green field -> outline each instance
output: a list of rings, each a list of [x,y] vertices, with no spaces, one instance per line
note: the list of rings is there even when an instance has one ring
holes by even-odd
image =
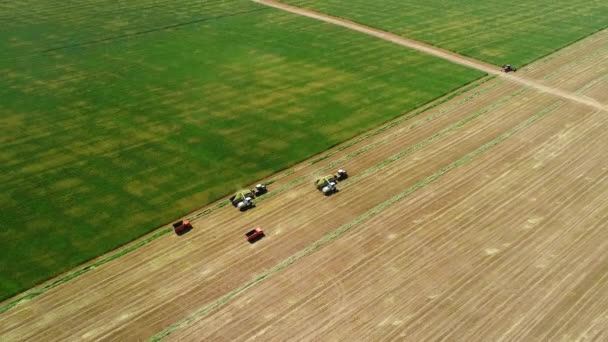
[[[286,3],[349,19],[370,26],[422,41],[497,65],[508,63],[521,66],[527,64],[608,26],[608,0],[515,0],[509,1],[487,0],[375,0],[279,0]]]
[[[481,73],[407,50],[389,43],[333,26],[242,1],[135,1],[55,2],[39,0],[4,3],[0,10],[4,26],[0,34],[0,123],[4,129],[0,139],[0,298],[6,298],[144,234],[157,227],[248,184],[365,131],[482,76]]]

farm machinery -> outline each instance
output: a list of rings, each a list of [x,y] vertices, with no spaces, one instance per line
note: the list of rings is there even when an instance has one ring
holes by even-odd
[[[261,184],[257,184],[253,190],[251,191],[254,192],[255,196],[258,197],[268,192],[266,185]]]
[[[238,192],[230,198],[231,203],[233,206],[241,211],[245,211],[256,206],[254,200],[255,196],[254,192],[250,190],[245,189]]]
[[[513,72],[515,72],[517,69],[509,64],[506,64],[502,66],[502,71],[506,73]]]
[[[348,176],[347,172],[343,169],[339,169],[336,174],[335,176],[338,181],[342,181],[348,178]]]
[[[255,207],[255,198],[260,196],[268,192],[268,190],[266,186],[262,184],[257,184],[254,189],[244,189],[239,191],[231,197],[230,196],[230,201],[233,206],[241,211],[245,211],[248,209]]]
[[[337,187],[337,183],[349,177],[346,171],[341,169],[334,175],[329,175],[319,178],[315,181],[315,185],[317,189],[327,196],[339,191]]]
[[[254,243],[258,240],[264,237],[265,235],[264,231],[260,228],[256,228],[251,230],[245,234],[248,242],[250,243]]]
[[[181,235],[187,232],[192,229],[192,225],[189,221],[185,220],[180,220],[172,225],[174,231],[177,235]]]

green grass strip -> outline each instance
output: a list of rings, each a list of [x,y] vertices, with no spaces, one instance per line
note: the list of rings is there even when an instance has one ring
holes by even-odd
[[[22,303],[30,300],[64,283],[71,280],[96,268],[135,250],[173,231],[171,228],[165,228],[144,239],[133,244],[107,257],[94,262],[87,266],[70,273],[56,280],[51,283],[40,288],[29,291],[25,295],[7,303],[0,307],[0,314],[1,314]]]
[[[171,232],[172,228],[164,228],[150,236],[127,247],[109,256],[66,275],[43,287],[31,290],[24,295],[1,306],[0,310],[1,314],[20,304],[39,296],[60,285],[139,248]],[[495,76],[483,78],[425,107],[390,123],[368,134],[362,136],[350,142],[323,158],[326,159],[338,152],[384,132],[389,129],[400,124],[473,89],[495,78]],[[366,146],[320,169],[319,172],[324,172],[346,161],[354,158],[368,151],[383,142],[378,142]],[[280,188],[258,199],[258,203],[276,196],[305,181],[309,177],[301,176],[291,181]],[[214,206],[190,216],[186,219],[194,220],[207,215],[230,204],[229,200],[224,200]],[[391,158],[392,162],[431,143],[428,139]],[[458,103],[460,105],[498,86],[494,86],[481,90],[467,97]],[[444,112],[440,112],[439,114],[412,124],[411,128],[417,127],[433,119]],[[277,179],[271,180],[266,184],[271,184],[283,177],[293,174],[294,170],[289,170]],[[460,122],[454,125],[453,129],[460,127],[474,118],[467,118],[465,122]],[[363,177],[358,175],[346,181],[351,181]],[[431,139],[435,140],[440,136],[436,133]],[[319,160],[312,160],[309,165],[315,164]],[[366,170],[365,175],[374,173],[370,170]],[[381,166],[376,166],[375,170],[384,167],[387,163]]]
[[[465,164],[514,135],[524,130],[549,113],[558,107],[562,103],[558,102],[535,114],[523,122],[494,139],[468,154],[443,168],[400,193],[381,203],[358,217],[354,220],[341,226],[334,231],[324,236],[305,249],[300,251],[268,270],[234,290],[196,311],[184,319],[168,327],[152,337],[150,341],[160,341],[175,331],[186,326],[215,309],[220,307],[249,289],[274,275],[298,261],[320,249],[350,230],[376,216],[391,206],[407,197],[415,191],[420,189],[442,177],[449,172]]]

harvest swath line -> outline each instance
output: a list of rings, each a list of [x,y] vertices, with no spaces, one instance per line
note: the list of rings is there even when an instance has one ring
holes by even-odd
[[[222,306],[244,292],[285,269],[298,261],[330,243],[347,232],[381,213],[388,208],[407,197],[416,191],[441,178],[451,171],[465,164],[516,134],[524,130],[560,106],[559,102],[536,113],[518,125],[505,132],[496,138],[457,160],[445,166],[426,178],[420,181],[398,194],[379,204],[356,218],[324,236],[313,244],[279,263],[275,266],[230,292],[191,314],[182,320],[172,325],[153,336],[150,341],[160,341],[175,331],[185,327],[213,310]]]
[[[489,74],[499,76],[520,84],[534,88],[542,92],[550,94],[608,112],[608,106],[602,104],[593,99],[582,96],[565,91],[556,88],[545,86],[534,81],[528,80],[517,76],[506,74],[499,70],[494,66],[468,57],[414,40],[406,38],[384,31],[360,24],[355,22],[306,9],[281,3],[271,0],[251,0],[260,4],[307,17],[339,26],[359,32],[394,43],[395,44],[407,47],[465,66],[485,72]]]

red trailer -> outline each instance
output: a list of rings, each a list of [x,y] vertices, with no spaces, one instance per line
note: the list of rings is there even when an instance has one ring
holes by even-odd
[[[265,236],[264,231],[260,228],[256,228],[250,231],[245,234],[248,242],[250,243],[254,243],[255,242],[261,238]]]
[[[174,232],[178,235],[180,235],[187,232],[192,229],[192,225],[189,221],[185,220],[183,220],[173,224],[173,228]]]

